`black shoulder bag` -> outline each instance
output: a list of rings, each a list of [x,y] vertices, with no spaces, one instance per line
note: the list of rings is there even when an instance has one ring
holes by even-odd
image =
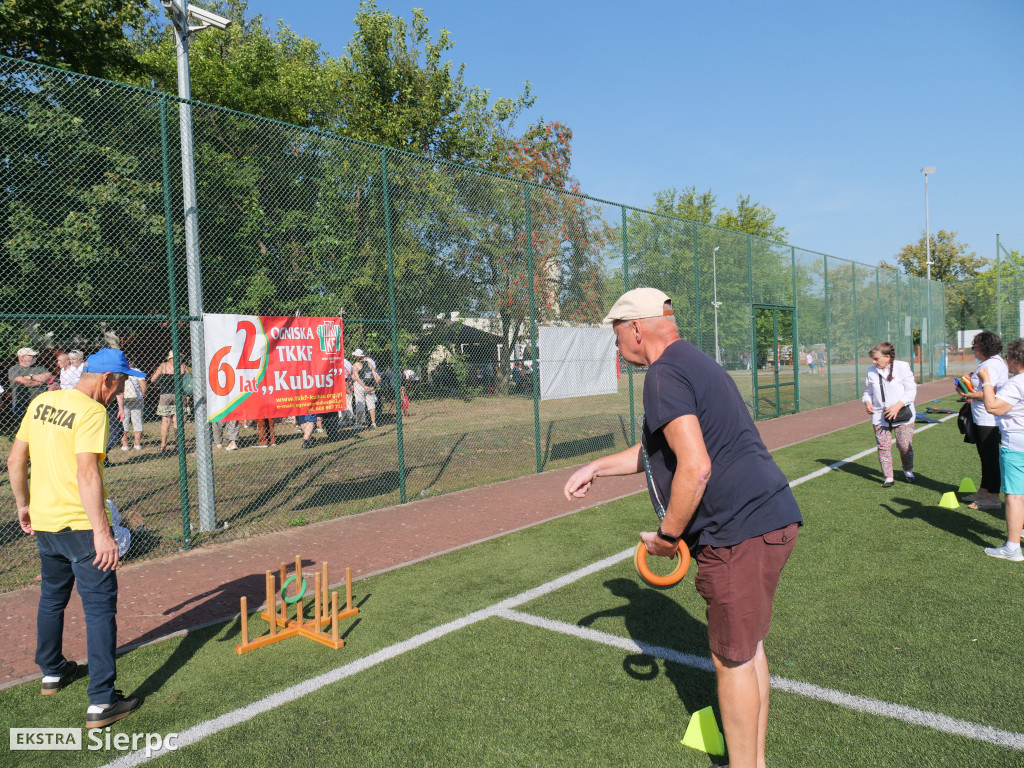
[[[911,409],[909,405],[904,405],[897,414],[896,419],[888,422],[890,428],[908,423],[914,420],[916,416],[915,412]],[[881,398],[883,405],[883,419],[885,419],[885,395],[882,375],[878,371],[879,384],[880,386]]]

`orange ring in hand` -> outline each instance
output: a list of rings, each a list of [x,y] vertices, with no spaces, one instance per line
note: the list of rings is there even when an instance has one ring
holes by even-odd
[[[676,567],[670,574],[663,576],[652,573],[647,564],[647,552],[646,545],[641,540],[634,553],[634,565],[642,580],[650,586],[660,589],[666,589],[676,585],[683,579],[689,569],[691,557],[688,549],[685,545],[681,545],[674,556],[679,561]]]

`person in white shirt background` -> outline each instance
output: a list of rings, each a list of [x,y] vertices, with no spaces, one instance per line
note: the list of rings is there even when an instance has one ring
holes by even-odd
[[[1000,458],[1001,435],[995,416],[986,410],[983,400],[982,383],[978,373],[983,367],[990,371],[989,379],[998,390],[1009,378],[1007,365],[1000,355],[1004,346],[998,335],[986,330],[974,335],[972,346],[976,359],[981,362],[970,378],[975,391],[964,395],[965,399],[971,403],[971,413],[975,425],[976,447],[981,464],[981,479],[978,492],[961,497],[972,509],[991,510],[1000,509],[1002,505],[1000,494],[1001,485]]]
[[[862,401],[868,414],[872,417],[884,487],[892,487],[894,483],[892,455],[892,443],[896,443],[906,481],[912,484],[916,479],[913,472],[914,456],[912,443],[915,419],[914,401],[916,396],[916,383],[911,366],[907,362],[896,360],[894,346],[889,342],[881,342],[870,349],[869,356],[874,364],[868,369]],[[910,406],[911,415],[909,421],[897,422],[899,411],[905,406]]]
[[[983,401],[987,411],[996,416],[1001,436],[1000,465],[1002,488],[1005,498],[1007,540],[1001,547],[985,548],[985,552],[988,556],[1015,561],[1024,561],[1024,556],[1020,544],[1022,528],[1024,524],[1024,339],[1016,339],[1006,347],[1005,358],[1011,378],[997,389],[993,382],[993,374],[989,367],[978,368],[978,376],[982,384]]]

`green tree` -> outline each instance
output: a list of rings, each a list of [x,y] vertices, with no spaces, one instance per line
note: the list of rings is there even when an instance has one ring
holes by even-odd
[[[776,223],[776,214],[766,205],[751,202],[749,195],[737,195],[737,208],[718,207],[717,197],[710,189],[698,194],[695,185],[681,190],[671,188],[655,193],[654,211],[675,216],[693,222],[715,226],[719,228],[751,235],[772,241],[784,242],[788,236],[787,230]]]
[[[940,229],[937,233],[933,233],[927,246],[924,233],[918,241],[905,245],[896,256],[897,262],[906,274],[918,277],[928,276],[927,254],[930,246],[931,265],[930,274],[932,279],[945,283],[945,308],[947,339],[954,338],[956,330],[968,328],[983,312],[985,290],[983,285],[963,281],[972,281],[990,263],[987,259],[979,256],[966,244],[957,240],[957,232]],[[883,261],[879,266],[896,268]],[[983,289],[979,295],[977,288]]]
[[[465,229],[459,234],[458,247],[444,254],[441,271],[452,274],[462,293],[458,306],[468,314],[492,319],[492,332],[499,336],[500,390],[507,387],[514,350],[529,338],[531,298],[537,323],[595,324],[601,320],[603,271],[600,258],[608,234],[597,209],[578,193],[578,182],[570,175],[572,130],[562,124],[537,122],[516,140],[506,141],[492,167],[528,183],[487,175],[462,176],[458,195]],[[558,187],[538,186],[543,182]]]
[[[968,245],[957,240],[957,231],[940,230],[931,236],[930,244],[931,268],[930,273],[933,280],[952,282],[975,277],[989,262],[986,258],[978,256]],[[905,245],[896,256],[897,263],[907,274],[924,278],[928,273],[927,264],[927,249],[925,236],[923,235],[918,241]],[[888,268],[896,268],[883,261],[879,265]]]
[[[297,35],[286,25],[280,23],[275,33],[268,30],[260,14],[249,18],[246,0],[230,0],[209,7],[233,21],[226,31],[210,28],[191,38],[189,43],[190,81],[193,99],[207,103],[300,126],[327,130],[334,126],[344,98],[338,78],[338,64],[324,53],[317,42]],[[139,55],[146,74],[136,79],[136,84],[174,94],[178,93],[175,41],[172,27],[167,23],[160,36]]]
[[[522,110],[534,105],[528,82],[516,98],[499,98],[490,104],[489,91],[464,83],[464,63],[455,68],[446,58],[455,45],[446,29],[441,29],[435,40],[431,38],[427,17],[421,9],[413,9],[411,22],[378,9],[373,0],[362,0],[355,19],[357,30],[338,63],[339,83],[345,97],[333,127],[343,135],[440,159],[480,163],[494,158]]]
[[[138,58],[140,47],[153,32],[157,12],[150,0],[5,0],[0,6],[0,54],[46,64],[104,78],[117,77],[139,72],[141,68]]]

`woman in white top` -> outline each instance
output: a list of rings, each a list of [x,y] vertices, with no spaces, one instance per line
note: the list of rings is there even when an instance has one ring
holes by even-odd
[[[908,363],[895,359],[895,350],[891,343],[883,342],[874,346],[868,353],[874,364],[867,372],[862,400],[868,413],[872,418],[883,479],[883,488],[893,487],[892,445],[894,438],[900,455],[905,478],[908,483],[916,482],[913,472],[914,454],[912,444],[915,419],[914,400],[916,396],[916,384],[912,369]],[[911,415],[909,421],[897,422],[899,411],[905,406],[909,406]]]
[[[1021,533],[1024,522],[1024,339],[1017,339],[1008,345],[1005,356],[1009,372],[1013,376],[997,390],[993,383],[990,368],[979,368],[978,375],[982,383],[983,401],[987,411],[996,416],[1001,435],[1000,462],[1002,490],[1005,495],[1007,538],[1004,546],[984,549],[989,556],[1016,561],[1024,560],[1020,545]]]
[[[971,404],[972,417],[976,427],[976,447],[981,463],[981,479],[978,493],[963,497],[973,509],[992,510],[1001,508],[1000,488],[1001,484],[999,447],[1001,438],[995,416],[986,410],[983,400],[982,383],[978,373],[983,367],[990,372],[989,380],[997,389],[1008,381],[1008,367],[1000,355],[1003,345],[998,335],[986,330],[975,335],[972,346],[976,358],[981,363],[971,377],[975,391],[964,396]]]

